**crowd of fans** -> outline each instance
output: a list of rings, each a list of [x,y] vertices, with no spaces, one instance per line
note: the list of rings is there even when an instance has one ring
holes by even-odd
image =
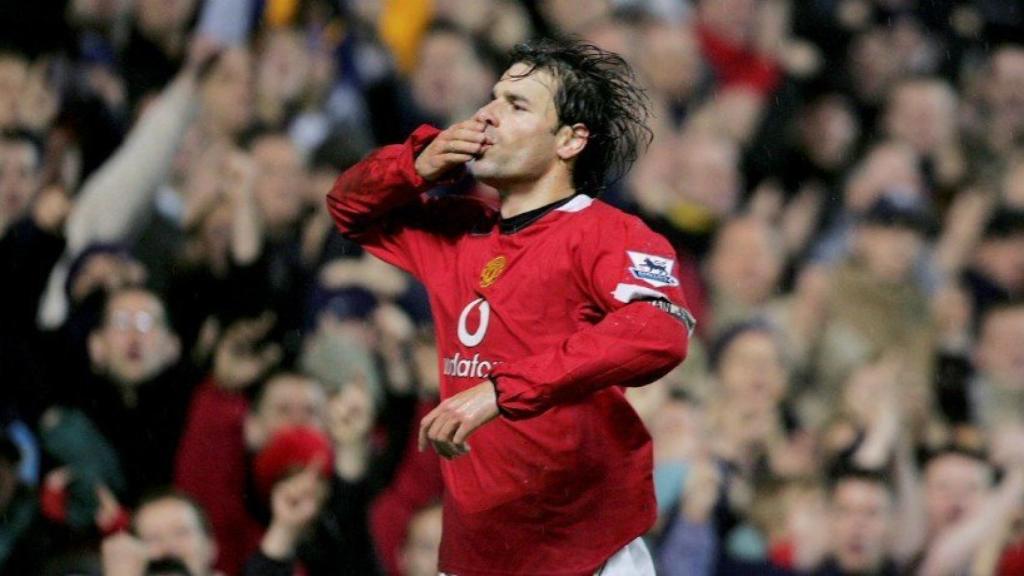
[[[442,489],[436,454],[415,450],[415,425],[437,401],[438,363],[425,293],[410,278],[364,254],[334,230],[323,200],[334,178],[375,146],[401,141],[421,122],[447,127],[486,103],[511,45],[544,35],[577,35],[630,61],[652,100],[654,141],[627,178],[608,187],[603,199],[638,214],[676,248],[686,295],[699,327],[685,364],[660,381],[628,393],[654,438],[659,521],[648,537],[661,574],[1024,574],[1024,44],[1024,7],[994,0],[38,0],[0,4],[0,534],[0,574],[25,575],[435,575]],[[438,193],[494,194],[464,178]]]

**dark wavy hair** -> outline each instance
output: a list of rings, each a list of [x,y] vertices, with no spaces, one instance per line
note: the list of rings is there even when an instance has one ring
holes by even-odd
[[[554,100],[559,126],[580,123],[587,127],[590,134],[587,144],[576,159],[572,176],[575,189],[592,196],[600,195],[607,184],[623,177],[651,142],[653,134],[647,123],[650,114],[648,97],[639,84],[631,67],[618,55],[574,39],[543,39],[518,45],[509,54],[508,63],[524,63],[530,68],[518,77],[528,76],[538,70],[548,71],[557,81]]]

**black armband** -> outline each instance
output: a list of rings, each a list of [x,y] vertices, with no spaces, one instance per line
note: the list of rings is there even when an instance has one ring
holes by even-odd
[[[667,313],[681,322],[687,327],[688,335],[692,336],[696,325],[696,321],[692,314],[686,309],[673,303],[667,299],[663,298],[653,298],[641,300]]]

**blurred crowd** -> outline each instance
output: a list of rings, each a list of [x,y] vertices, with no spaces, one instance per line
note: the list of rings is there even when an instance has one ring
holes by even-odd
[[[415,450],[416,423],[437,401],[438,363],[426,297],[415,281],[367,255],[335,232],[323,200],[336,176],[378,145],[399,142],[424,121],[441,127],[466,118],[488,101],[509,47],[532,38],[571,34],[625,56],[648,91],[654,113],[652,145],[626,178],[610,186],[603,199],[639,215],[677,249],[687,300],[699,326],[685,363],[665,378],[628,395],[654,437],[659,521],[647,538],[662,575],[720,574],[1024,574],[1024,36],[1024,5],[1000,0],[8,0],[0,5],[0,573],[15,575],[435,575],[442,484],[436,454]],[[438,193],[494,194],[465,178]]]

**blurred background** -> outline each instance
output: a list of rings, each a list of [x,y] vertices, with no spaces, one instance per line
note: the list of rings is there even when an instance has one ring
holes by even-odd
[[[0,571],[12,575],[436,575],[442,488],[436,455],[415,450],[416,422],[437,402],[438,362],[425,295],[414,280],[364,254],[334,231],[323,200],[335,177],[377,146],[401,141],[421,122],[444,126],[470,116],[488,100],[509,47],[532,38],[573,34],[627,58],[653,101],[655,141],[627,177],[611,185],[602,199],[640,216],[674,245],[698,332],[683,367],[628,396],[654,436],[659,519],[648,540],[662,574],[1024,574],[1024,4],[1009,0],[4,0],[0,12]],[[443,193],[494,194],[465,179]]]

